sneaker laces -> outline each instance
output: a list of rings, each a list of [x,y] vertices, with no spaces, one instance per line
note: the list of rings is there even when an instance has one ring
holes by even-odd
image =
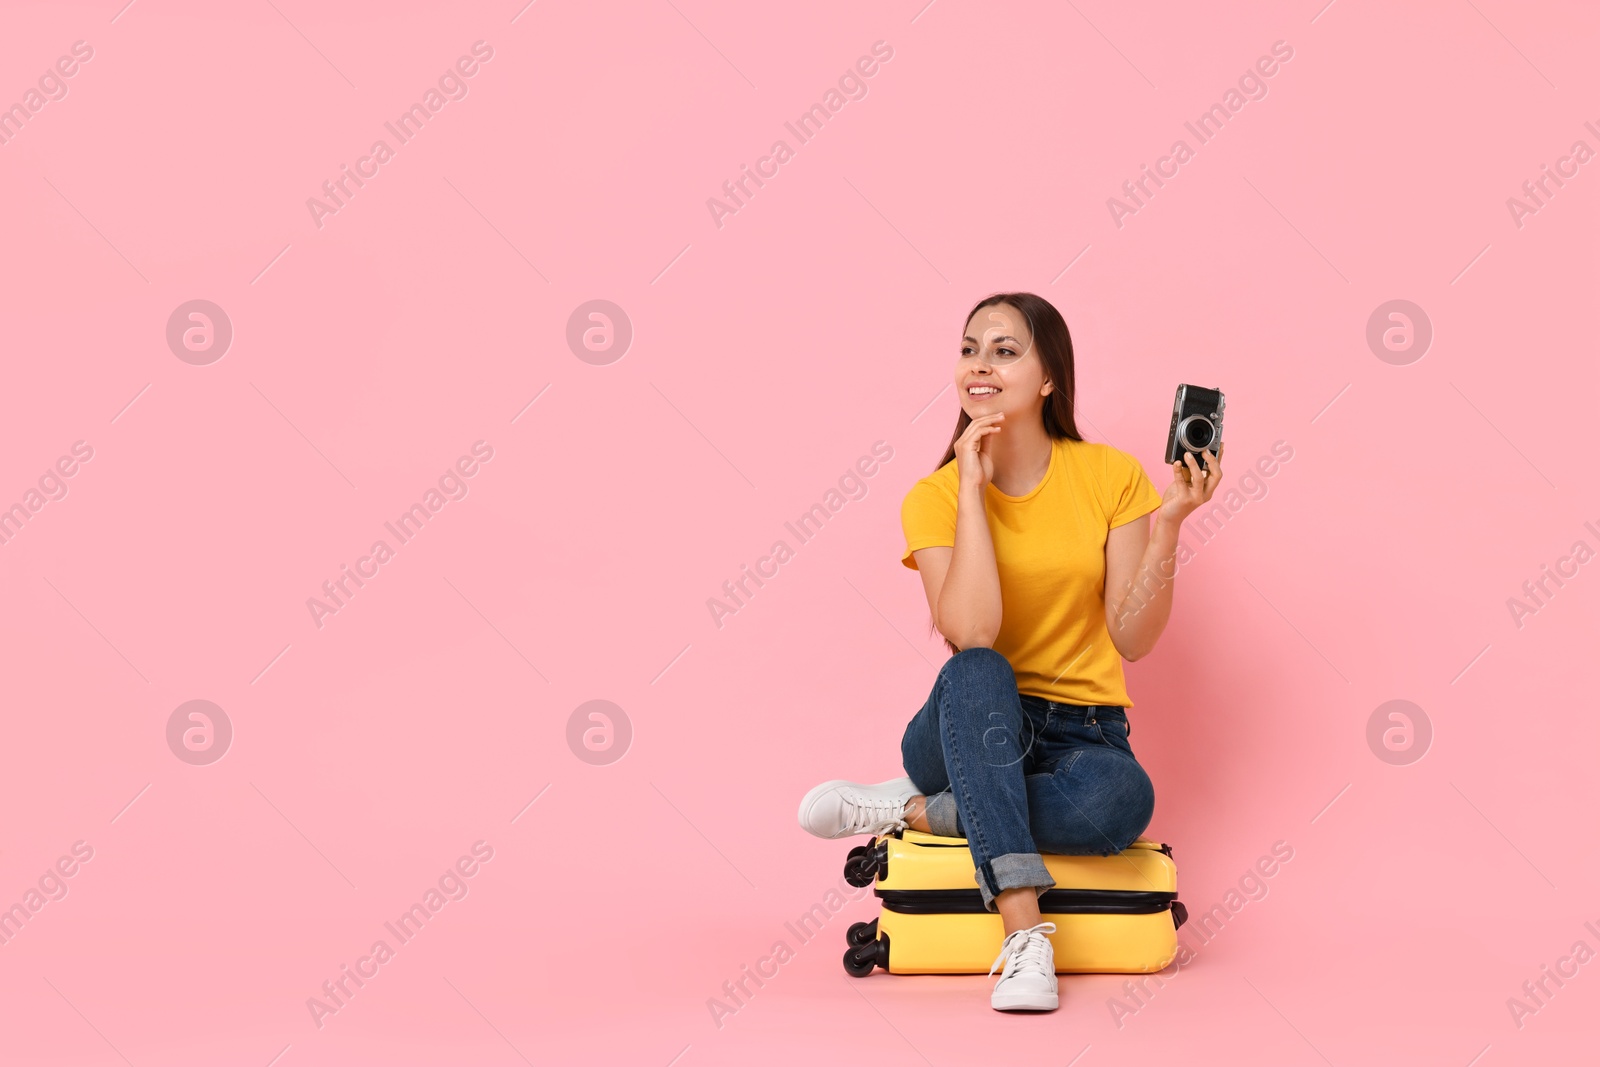
[[[909,822],[904,818],[906,803],[893,797],[853,796],[848,793],[841,797],[841,804],[847,819],[847,827],[858,833],[881,834],[909,828]]]
[[[995,970],[1009,957],[1015,958],[1016,970],[1027,968],[1054,973],[1045,964],[1045,952],[1052,947],[1046,934],[1057,932],[1056,923],[1045,921],[1027,929],[1015,931],[1006,937],[1000,954],[995,960],[988,973],[992,976]]]

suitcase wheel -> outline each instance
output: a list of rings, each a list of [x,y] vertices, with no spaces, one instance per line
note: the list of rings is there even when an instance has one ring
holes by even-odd
[[[862,846],[859,854],[854,849],[844,867],[844,878],[852,886],[862,888],[872,885],[877,875],[877,864],[875,858]]]
[[[844,869],[844,878],[850,885],[860,888],[870,886],[887,867],[887,843],[879,839],[868,845],[858,846],[850,850]]]
[[[863,945],[854,945],[845,952],[843,960],[846,971],[850,976],[859,978],[867,976],[878,966],[888,969],[889,947],[888,939],[884,937]]]
[[[859,922],[850,926],[846,934],[847,942],[852,946],[860,946],[869,944],[877,939],[878,919],[865,923]]]

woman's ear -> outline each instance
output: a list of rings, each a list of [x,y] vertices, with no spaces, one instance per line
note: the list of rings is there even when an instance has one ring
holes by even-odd
[[[1053,382],[1046,381],[1041,391],[1041,396],[1049,395],[1053,388]]]

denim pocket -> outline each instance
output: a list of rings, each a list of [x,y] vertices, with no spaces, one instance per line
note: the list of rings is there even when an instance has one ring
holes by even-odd
[[[1131,743],[1128,738],[1129,726],[1125,719],[1103,718],[1098,718],[1095,723],[1101,739],[1107,746],[1132,755]]]

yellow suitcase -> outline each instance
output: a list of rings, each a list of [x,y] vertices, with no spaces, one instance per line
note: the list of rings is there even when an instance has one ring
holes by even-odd
[[[967,839],[939,836],[908,829],[875,837],[869,844],[852,849],[845,866],[846,881],[861,888],[871,884],[882,905],[879,919],[849,927],[844,965],[850,975],[863,978],[878,967],[897,974],[986,974],[1001,949],[1004,930],[1001,915],[984,910]],[[1140,837],[1127,850],[1111,856],[1043,854],[1044,863],[1057,884],[1040,897],[1042,919],[1057,924],[1052,939],[1057,973],[1149,973],[1168,967],[1177,952],[1176,930],[1188,918],[1185,906],[1177,900],[1175,867],[1170,846]]]

